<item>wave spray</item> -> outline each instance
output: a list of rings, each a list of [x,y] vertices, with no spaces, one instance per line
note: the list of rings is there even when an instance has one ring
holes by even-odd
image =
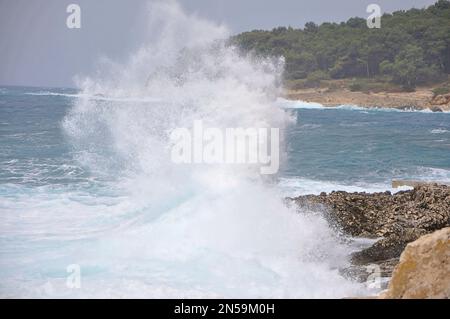
[[[266,59],[240,54],[239,50],[227,44],[228,29],[185,13],[175,1],[149,4],[149,43],[133,54],[125,65],[103,60],[97,75],[79,80],[81,93],[63,123],[63,130],[77,155],[77,159],[101,183],[94,198],[79,205],[72,215],[81,214],[70,227],[63,226],[71,221],[69,217],[60,221],[63,231],[55,236],[71,241],[69,248],[62,253],[61,264],[75,260],[81,266],[82,288],[70,291],[71,296],[120,297],[215,297],[257,298],[340,297],[358,294],[361,287],[341,277],[337,268],[345,265],[348,251],[321,216],[297,212],[287,207],[277,187],[251,166],[177,165],[171,161],[170,133],[174,128],[191,126],[196,120],[215,128],[266,127],[285,128],[290,122],[289,115],[275,104],[284,65],[282,59]]]

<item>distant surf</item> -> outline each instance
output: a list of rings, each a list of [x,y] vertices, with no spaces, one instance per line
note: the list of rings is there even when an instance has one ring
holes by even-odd
[[[342,110],[365,111],[369,111],[392,112],[407,112],[430,113],[435,113],[430,109],[426,109],[420,110],[412,108],[396,108],[380,107],[372,106],[368,107],[355,105],[347,105],[329,106],[325,106],[322,104],[314,102],[309,102],[298,100],[290,100],[283,98],[278,98],[277,103],[280,107],[287,109],[306,109],[329,110],[338,109]],[[445,113],[449,114],[449,111],[437,112],[440,113]]]

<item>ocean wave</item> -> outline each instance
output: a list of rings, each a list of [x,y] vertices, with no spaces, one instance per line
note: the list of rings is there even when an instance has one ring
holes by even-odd
[[[427,167],[421,167],[417,168],[417,178],[418,180],[431,181],[450,182],[450,168],[448,169],[441,168]]]
[[[79,94],[72,94],[56,92],[46,91],[39,91],[37,92],[25,92],[24,95],[39,96],[57,96],[74,97],[79,97]]]
[[[28,92],[24,93],[25,95],[40,96],[56,96],[72,98],[79,99],[84,99],[98,101],[124,102],[143,102],[141,103],[150,102],[161,102],[162,100],[158,98],[152,97],[119,97],[107,96],[100,94],[72,93],[74,94],[46,91],[42,91],[38,92]]]

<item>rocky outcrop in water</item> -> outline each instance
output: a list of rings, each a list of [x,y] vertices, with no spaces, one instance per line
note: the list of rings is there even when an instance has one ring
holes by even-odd
[[[352,258],[354,264],[361,265],[376,262],[382,262],[398,258],[408,243],[417,239],[421,236],[439,229],[450,226],[450,187],[444,185],[429,184],[418,186],[409,191],[401,191],[393,195],[389,192],[369,194],[365,193],[349,193],[340,191],[327,194],[301,196],[291,199],[300,206],[315,210],[320,210],[325,212],[331,222],[340,227],[346,233],[353,236],[382,238],[370,247],[354,254]]]
[[[391,299],[407,299],[414,298],[418,299],[431,298],[450,298],[450,228],[446,228],[421,237],[415,241],[407,245],[405,250],[401,255],[400,260],[394,271],[387,291],[381,294],[380,298]]]

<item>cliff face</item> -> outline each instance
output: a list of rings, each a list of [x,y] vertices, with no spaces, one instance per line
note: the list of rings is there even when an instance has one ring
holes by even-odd
[[[393,195],[389,192],[369,194],[361,193],[333,192],[329,194],[309,195],[289,199],[301,207],[311,210],[324,212],[330,222],[340,228],[344,233],[357,237],[382,238],[370,247],[352,254],[352,265],[366,265],[372,263],[380,264],[385,277],[389,277],[400,256],[407,244],[428,233],[450,226],[450,186],[430,184],[418,186],[410,191],[402,191]]]
[[[433,298],[450,298],[450,228],[446,228],[427,235],[426,235],[407,245],[406,249],[401,255],[400,260],[394,271],[387,291],[381,294],[380,298],[388,299]]]

